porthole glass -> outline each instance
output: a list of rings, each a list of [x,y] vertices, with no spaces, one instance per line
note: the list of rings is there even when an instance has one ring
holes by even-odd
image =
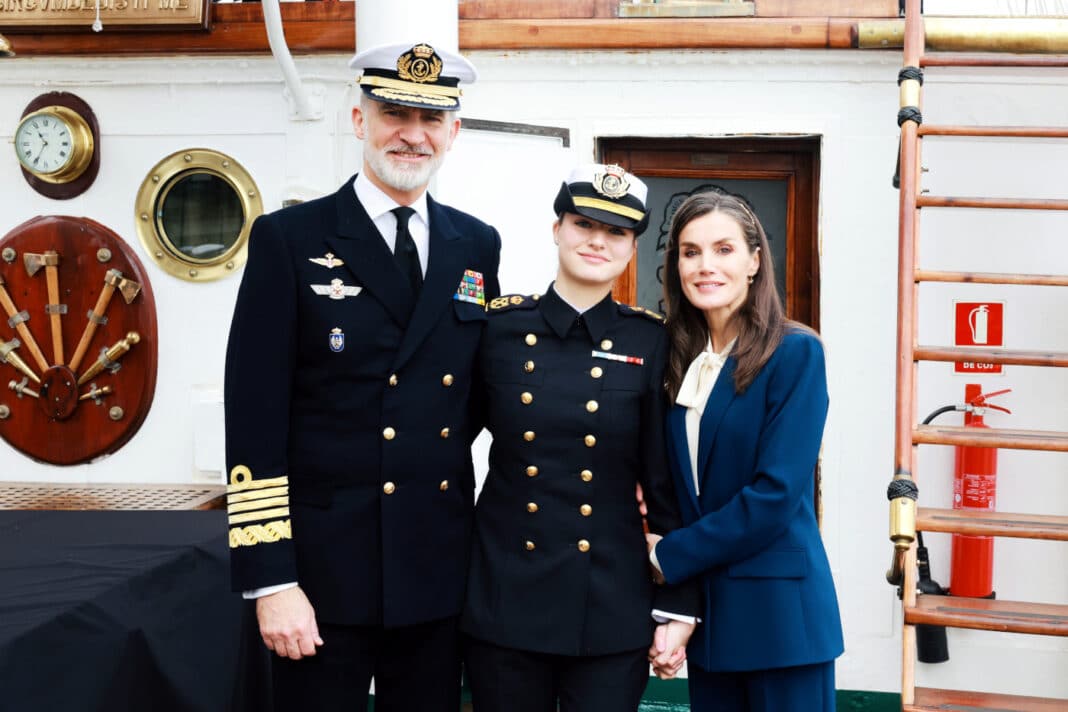
[[[237,242],[245,221],[241,201],[235,187],[223,177],[211,172],[198,170],[179,174],[161,191],[156,208],[157,226],[168,247],[178,255],[199,262],[207,262],[224,255]]]
[[[222,153],[208,149],[188,149],[173,154],[160,161],[145,178],[138,195],[135,218],[138,234],[149,255],[162,269],[175,276],[192,281],[217,279],[235,271],[244,263],[247,255],[247,241],[252,222],[264,211],[257,187],[248,173],[236,160]]]

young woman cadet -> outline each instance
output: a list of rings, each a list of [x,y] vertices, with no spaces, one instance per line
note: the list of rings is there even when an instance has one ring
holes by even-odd
[[[823,349],[817,335],[802,325],[785,320],[763,227],[744,200],[718,191],[692,195],[677,210],[671,226],[664,273],[670,352],[665,378],[670,398],[677,403],[668,414],[669,459],[680,498],[685,526],[662,537],[650,533],[651,556],[668,583],[699,580],[703,599],[698,627],[686,651],[693,712],[826,712],[835,710],[834,659],[844,651],[835,590],[814,512],[814,474],[828,405]]]
[[[659,315],[618,303],[611,298],[611,287],[635,252],[636,239],[648,222],[645,184],[616,166],[588,165],[576,169],[560,189],[554,204],[553,238],[558,247],[558,272],[544,295],[501,297],[491,301],[479,354],[481,398],[493,438],[487,479],[476,506],[474,543],[462,629],[467,635],[465,659],[475,712],[556,712],[634,712],[648,681],[647,652],[654,635],[654,611],[693,616],[697,601],[696,587],[654,587],[634,487],[643,485],[650,531],[664,533],[682,524],[665,454],[663,369],[668,345]],[[674,620],[656,634],[671,639],[664,654],[681,656],[693,624]]]

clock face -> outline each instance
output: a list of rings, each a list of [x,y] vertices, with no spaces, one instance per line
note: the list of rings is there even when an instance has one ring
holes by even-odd
[[[69,165],[74,154],[74,139],[70,125],[54,113],[44,111],[31,114],[24,118],[16,130],[15,141],[17,157],[24,167],[32,173],[45,175],[59,172]]]

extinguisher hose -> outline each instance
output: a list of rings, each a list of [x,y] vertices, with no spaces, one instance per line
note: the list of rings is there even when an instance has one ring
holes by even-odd
[[[931,423],[935,418],[944,413],[949,412],[966,410],[967,406],[957,405],[947,405],[939,408],[926,417],[922,424],[927,425]]]

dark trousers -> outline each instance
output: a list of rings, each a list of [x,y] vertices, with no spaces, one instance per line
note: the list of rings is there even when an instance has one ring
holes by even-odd
[[[318,648],[316,655],[297,661],[274,656],[272,666],[273,694],[275,712],[366,712],[371,678],[375,683],[375,712],[458,712],[460,708],[461,680],[459,641],[455,617],[411,626],[387,629],[380,626],[351,626],[320,624],[319,629],[324,645]]]
[[[569,656],[538,653],[501,647],[467,637],[465,641],[465,671],[471,689],[474,712],[556,712],[558,702],[560,712],[636,712],[649,678],[647,649],[597,656]]]
[[[688,679],[692,712],[835,712],[835,693],[834,660],[812,665],[741,672],[707,672],[693,665],[688,665]]]

